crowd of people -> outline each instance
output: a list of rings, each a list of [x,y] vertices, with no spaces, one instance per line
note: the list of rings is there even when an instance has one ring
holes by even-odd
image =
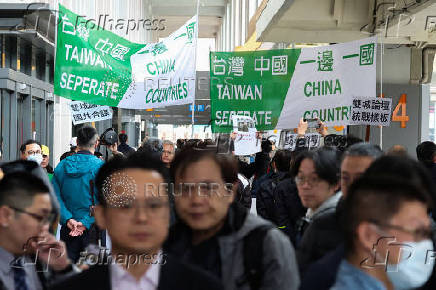
[[[262,139],[261,151],[252,156],[234,156],[231,136],[228,140],[179,140],[175,143],[167,140],[148,138],[136,149],[128,146],[128,135],[119,133],[117,143],[104,145],[111,154],[106,157],[99,152],[101,138],[94,127],[82,127],[53,171],[49,164],[50,149],[34,140],[26,141],[20,148],[20,160],[0,163],[0,289],[240,289],[247,290],[264,289],[436,289],[434,244],[436,240],[435,206],[436,194],[436,144],[430,141],[419,144],[416,149],[417,161],[408,155],[404,147],[397,145],[383,152],[380,147],[351,136],[329,135],[323,126],[318,129],[324,138],[322,147],[309,150],[303,141],[308,125],[301,121],[295,150],[279,149],[269,139]]]

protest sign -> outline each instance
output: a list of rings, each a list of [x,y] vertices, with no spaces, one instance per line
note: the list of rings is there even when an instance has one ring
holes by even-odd
[[[59,15],[60,19],[57,29],[56,57],[54,83],[54,93],[60,96],[89,103],[131,109],[146,109],[191,103],[195,98],[195,60],[197,37],[197,16],[193,17],[176,31],[159,43],[139,44],[131,42],[107,30],[59,5]]]
[[[281,132],[280,142],[279,146],[284,149],[287,149],[293,151],[296,149],[296,143],[298,136],[298,134],[293,133],[290,131],[285,131],[285,130]],[[314,149],[320,147],[321,141],[321,135],[318,133],[307,133],[304,135],[305,141],[305,145],[309,150]]]
[[[72,101],[69,106],[71,111],[73,124],[75,125],[84,123],[89,122],[93,122],[111,119],[113,114],[112,109],[108,106],[101,106],[93,104],[90,104],[79,101]]]
[[[351,110],[351,116],[350,125],[370,125],[389,126],[390,124],[392,108],[392,99],[388,98],[379,98],[357,97],[353,97],[352,101]]]
[[[357,95],[376,96],[376,38],[372,37],[347,43],[311,48],[240,52],[212,52],[210,56],[210,66],[211,84],[210,88],[212,132],[230,132],[232,128],[231,123],[232,115],[243,115],[252,117],[258,130],[286,129],[297,128],[300,118],[309,119],[318,118],[328,126],[349,124],[350,104],[351,97]]]
[[[233,118],[233,122],[234,132],[236,133],[236,137],[234,141],[234,154],[238,156],[241,155],[249,155],[254,154],[261,151],[261,140],[257,139],[256,128],[254,125],[254,121],[250,117],[244,116],[239,116],[235,115],[231,118]]]

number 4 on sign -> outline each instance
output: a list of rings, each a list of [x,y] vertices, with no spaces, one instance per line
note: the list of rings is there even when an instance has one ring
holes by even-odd
[[[399,122],[401,122],[400,127],[402,128],[406,128],[406,125],[409,120],[409,116],[406,115],[407,113],[406,109],[407,105],[407,96],[406,94],[402,94],[399,100],[399,102],[395,108],[393,112],[392,119],[392,121]],[[401,108],[401,115],[399,115],[399,112]]]

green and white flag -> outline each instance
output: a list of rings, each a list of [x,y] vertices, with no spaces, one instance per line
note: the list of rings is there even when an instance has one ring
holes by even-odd
[[[318,118],[328,125],[349,125],[349,117],[351,100],[353,96],[376,97],[376,37],[356,41],[328,46],[309,48],[243,52],[216,52],[210,54],[211,80],[210,92],[212,128],[212,132],[230,132],[232,128],[232,115],[243,115],[252,117],[258,130],[287,129],[298,127],[299,118]]]
[[[59,5],[59,20],[57,32],[56,57],[54,85],[54,93],[60,96],[89,103],[131,109],[144,109],[192,103],[195,98],[195,62],[198,22],[197,16],[193,17],[176,31],[159,43],[145,44],[133,43],[109,31],[105,30],[80,16]]]

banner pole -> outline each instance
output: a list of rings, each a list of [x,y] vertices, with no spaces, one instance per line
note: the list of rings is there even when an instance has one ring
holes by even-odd
[[[380,67],[380,96],[382,99],[383,95],[383,60],[384,48],[384,44],[382,41],[381,46],[381,50]],[[380,126],[380,148],[383,149],[383,139],[382,141],[383,135],[383,126]]]
[[[196,78],[196,74],[197,56],[198,40],[199,20],[199,12],[200,0],[197,0],[196,13],[197,16],[196,25],[197,28],[195,32],[195,53],[194,70],[195,76],[194,87],[195,85],[194,92],[194,98],[192,104],[192,109],[191,114],[192,118],[191,123],[192,123],[191,138],[195,137],[194,136],[194,132],[195,114],[195,105],[196,89],[197,85]]]

